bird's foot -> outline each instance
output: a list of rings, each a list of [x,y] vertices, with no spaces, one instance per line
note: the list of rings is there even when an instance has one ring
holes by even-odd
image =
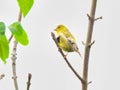
[[[64,54],[64,58],[67,58],[68,53],[66,54]]]

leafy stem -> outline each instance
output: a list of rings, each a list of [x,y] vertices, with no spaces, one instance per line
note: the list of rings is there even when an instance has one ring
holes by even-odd
[[[18,44],[16,40],[14,42],[12,54],[11,53],[12,57],[11,55],[12,65],[12,70],[13,74],[12,78],[14,83],[15,90],[19,90],[18,85],[17,79],[16,68],[16,62],[17,56],[16,58],[17,53],[16,52],[17,48],[17,44]],[[20,13],[19,11],[18,21],[21,21],[22,17],[21,11]],[[11,40],[13,36],[11,34]]]

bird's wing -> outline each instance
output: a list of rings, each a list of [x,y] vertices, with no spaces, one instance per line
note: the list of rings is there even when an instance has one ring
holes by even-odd
[[[67,37],[65,38],[70,38],[74,41],[76,41],[75,38],[71,33],[72,32],[68,32],[70,31],[68,30],[64,31],[63,34]]]
[[[71,38],[67,38],[67,39],[69,43],[69,44],[74,51],[77,51],[78,49],[76,42],[72,39]]]
[[[58,43],[60,43],[60,36],[59,36],[56,38]]]

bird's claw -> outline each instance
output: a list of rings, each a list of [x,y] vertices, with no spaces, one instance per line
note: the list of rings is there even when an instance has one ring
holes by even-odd
[[[67,58],[68,53],[65,55],[64,53],[64,58]]]

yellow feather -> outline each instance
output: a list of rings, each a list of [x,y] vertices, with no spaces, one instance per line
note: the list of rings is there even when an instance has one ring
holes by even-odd
[[[63,50],[67,52],[75,52],[73,51],[77,52],[81,57],[81,55],[77,46],[75,37],[71,34],[71,33],[67,28],[66,26],[62,25],[58,25],[56,29],[55,30],[57,35],[58,43],[59,47]]]

